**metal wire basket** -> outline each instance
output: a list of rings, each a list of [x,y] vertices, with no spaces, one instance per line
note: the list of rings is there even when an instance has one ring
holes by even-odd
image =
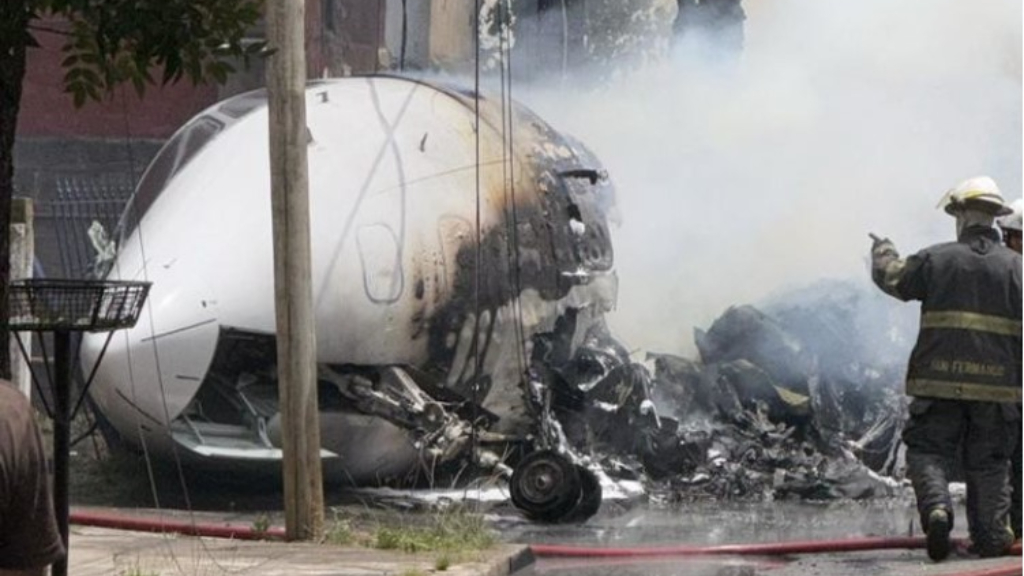
[[[152,283],[133,281],[48,279],[25,279],[11,282],[8,291],[9,329],[15,331],[45,331],[58,330],[81,331],[101,331],[127,328],[135,326]]]

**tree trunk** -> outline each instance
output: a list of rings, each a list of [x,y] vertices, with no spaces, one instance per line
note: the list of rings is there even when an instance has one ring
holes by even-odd
[[[14,167],[13,156],[16,128],[26,64],[26,52],[30,39],[28,28],[31,12],[27,0],[1,0],[0,5],[0,377],[10,379],[9,316],[7,302],[8,287],[10,276],[10,234],[11,202],[14,191]]]

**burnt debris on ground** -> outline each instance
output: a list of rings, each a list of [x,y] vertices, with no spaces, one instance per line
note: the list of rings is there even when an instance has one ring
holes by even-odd
[[[534,374],[550,386],[553,412],[572,451],[598,464],[610,476],[644,480],[650,491],[678,501],[706,498],[767,500],[776,499],[829,500],[890,496],[903,491],[899,437],[905,400],[902,389],[906,318],[893,316],[866,291],[849,283],[830,282],[795,292],[761,306],[740,305],[729,308],[706,330],[694,330],[699,359],[649,352],[645,364],[634,362],[603,326],[594,327],[572,358],[560,363],[555,354],[558,344],[555,335],[541,335],[534,351]],[[868,344],[888,337],[888,344]]]

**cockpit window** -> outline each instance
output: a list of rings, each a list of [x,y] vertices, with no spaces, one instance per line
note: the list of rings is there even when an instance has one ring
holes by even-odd
[[[223,122],[209,116],[202,116],[193,120],[168,141],[150,164],[139,183],[134,194],[125,211],[120,225],[122,238],[131,234],[141,218],[164,189],[168,181],[187,164],[195,154],[213,139],[225,126]]]
[[[233,118],[238,119],[248,114],[254,110],[267,103],[267,95],[266,90],[261,89],[238,95],[227,100],[217,108],[219,112]]]

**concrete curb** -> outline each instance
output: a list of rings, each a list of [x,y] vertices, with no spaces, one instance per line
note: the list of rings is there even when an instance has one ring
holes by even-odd
[[[526,545],[513,547],[506,557],[498,559],[484,572],[479,576],[509,576],[531,565],[535,562],[535,558],[529,546]]]

